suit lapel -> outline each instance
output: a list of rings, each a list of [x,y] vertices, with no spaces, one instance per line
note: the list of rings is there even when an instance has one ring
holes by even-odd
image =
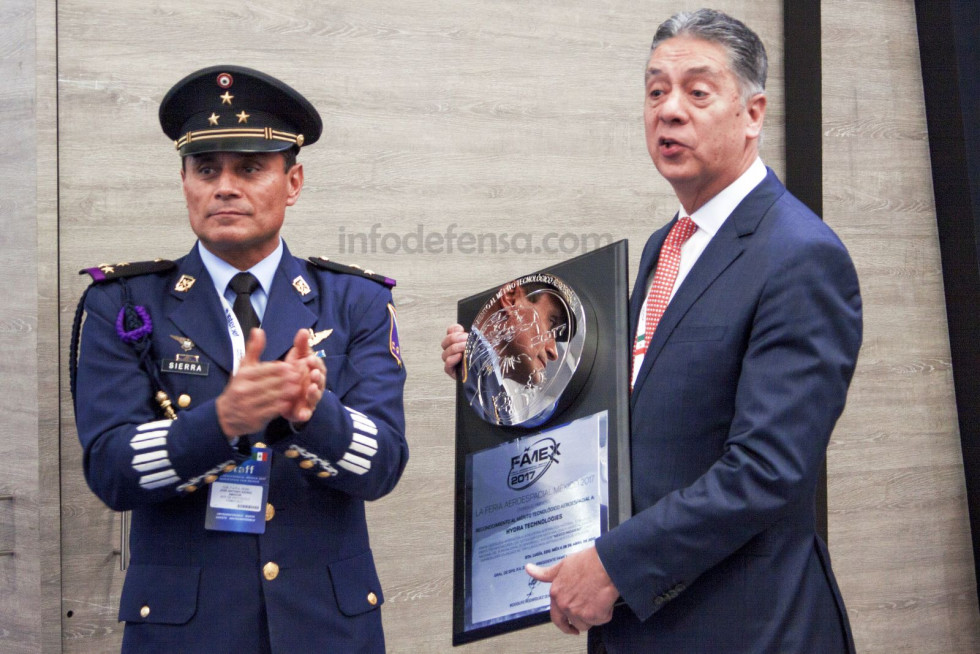
[[[262,325],[266,333],[267,343],[262,360],[273,360],[281,358],[289,349],[298,330],[311,328],[316,324],[317,314],[308,307],[319,296],[310,273],[300,266],[284,245],[282,259],[274,277]],[[301,278],[303,282],[299,282],[297,278]]]
[[[182,335],[190,338],[198,348],[227,373],[232,371],[232,351],[223,310],[212,280],[201,260],[196,245],[181,262],[177,279],[181,280],[185,276],[194,278],[193,286],[182,292],[177,284],[171,290],[171,295],[179,301],[168,317],[179,329]]]
[[[689,273],[668,305],[659,323],[639,371],[631,398],[634,403],[649,372],[678,323],[715,280],[745,251],[750,238],[773,203],[786,190],[770,169],[767,176],[736,208],[716,233]],[[631,300],[631,313],[634,335],[639,311],[633,316]],[[665,234],[659,240],[660,244],[666,238]],[[643,285],[638,278],[637,287]],[[646,288],[641,288],[639,293],[643,294]],[[659,253],[659,243],[655,251]],[[639,301],[641,306],[643,300],[642,296]]]

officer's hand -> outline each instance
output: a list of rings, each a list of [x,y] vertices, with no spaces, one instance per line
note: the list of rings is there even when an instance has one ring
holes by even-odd
[[[282,361],[263,362],[259,359],[266,345],[265,331],[258,328],[251,330],[238,371],[229,381],[224,390],[215,401],[219,424],[229,441],[244,434],[254,433],[262,429],[273,419],[288,412],[299,392],[302,376],[294,366]]]
[[[326,380],[326,369],[322,359],[318,358],[312,350],[309,344],[309,331],[300,329],[294,338],[294,344],[285,357],[285,362],[293,367],[301,377],[299,387],[288,412],[282,413],[283,417],[293,423],[305,423],[311,418],[324,392]]]
[[[442,358],[444,362],[444,372],[453,379],[457,379],[457,368],[462,358],[468,335],[462,326],[458,324],[454,324],[447,328],[446,336],[442,340],[441,344],[442,350]]]

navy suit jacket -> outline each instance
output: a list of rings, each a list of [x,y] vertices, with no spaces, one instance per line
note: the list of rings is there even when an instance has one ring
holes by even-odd
[[[383,598],[369,543],[363,503],[392,491],[408,460],[402,401],[405,373],[398,356],[389,289],[364,277],[322,270],[285,252],[272,284],[262,326],[268,336],[263,360],[283,358],[299,329],[314,329],[322,340],[312,348],[326,361],[328,386],[311,420],[297,433],[281,418],[249,439],[267,443],[273,449],[266,531],[261,536],[204,529],[209,483],[228,465],[245,458],[229,445],[219,426],[214,403],[232,372],[232,349],[220,300],[196,247],[171,270],[96,284],[87,292],[77,380],[76,416],[87,482],[111,509],[132,510],[131,559],[120,602],[119,619],[126,622],[123,652],[198,652],[217,653],[357,651],[376,652],[385,650],[379,609]],[[207,374],[160,372],[157,377],[173,402],[186,395],[177,420],[163,419],[154,397],[155,383],[135,349],[117,336],[115,322],[127,294],[134,304],[145,307],[152,321],[148,363],[162,371],[178,355],[195,357]]]
[[[633,517],[595,542],[600,558],[627,605],[616,608],[612,622],[589,632],[593,651],[601,640],[608,652],[733,653],[814,653],[854,651],[850,628],[825,544],[815,531],[815,492],[830,435],[842,411],[861,341],[861,303],[856,272],[844,247],[827,225],[784,189],[772,170],[723,223],[666,309],[641,366],[631,397]],[[630,319],[634,331],[648,280],[672,222],[652,235],[645,247],[630,304]]]

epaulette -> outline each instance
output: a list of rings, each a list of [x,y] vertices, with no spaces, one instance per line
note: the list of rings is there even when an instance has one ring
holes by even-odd
[[[173,261],[161,259],[156,260],[130,263],[100,264],[96,267],[79,270],[80,275],[87,274],[91,276],[93,283],[98,283],[111,280],[167,271],[177,266]]]
[[[355,265],[348,265],[342,264],[332,261],[325,257],[309,257],[309,261],[316,267],[340,273],[357,275],[371,280],[381,284],[390,289],[396,286],[396,281],[383,275],[378,274],[373,271],[364,269]]]

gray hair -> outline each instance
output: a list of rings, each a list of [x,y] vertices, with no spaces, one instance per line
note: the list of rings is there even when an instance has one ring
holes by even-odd
[[[700,9],[693,12],[680,12],[663,22],[657,29],[651,47],[651,52],[665,41],[676,36],[686,35],[722,45],[728,55],[730,66],[737,79],[743,104],[755,94],[764,93],[768,66],[767,55],[763,44],[755,32],[740,21],[719,11],[708,9]]]

